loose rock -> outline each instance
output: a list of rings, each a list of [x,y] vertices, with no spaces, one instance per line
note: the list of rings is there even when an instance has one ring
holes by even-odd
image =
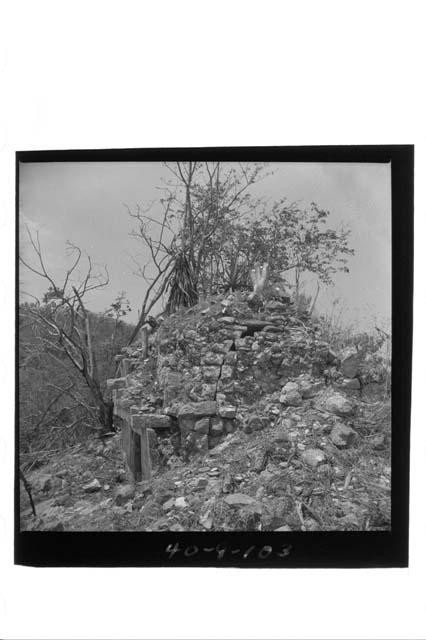
[[[175,499],[173,498],[171,498],[165,502],[162,507],[164,511],[168,511],[175,506]]]
[[[322,382],[318,382],[310,383],[306,381],[303,381],[300,386],[300,390],[302,397],[307,399],[314,398],[320,392],[323,387]]]
[[[252,505],[256,503],[256,500],[250,496],[240,493],[235,493],[225,497],[224,500],[228,505],[233,506],[241,506]]]
[[[378,434],[373,438],[371,443],[373,447],[374,450],[381,450],[385,449],[385,435],[383,434]]]
[[[195,423],[194,431],[197,433],[206,434],[210,433],[209,432],[210,426],[210,420],[208,417],[204,418],[203,418]]]
[[[121,506],[133,498],[135,493],[135,489],[133,485],[128,484],[119,487],[116,493],[115,499],[115,503],[117,506]]]
[[[340,369],[345,378],[353,378],[359,373],[360,363],[360,356],[355,348],[350,348],[345,350],[341,358],[341,364]]]
[[[180,497],[176,498],[175,502],[175,506],[179,508],[185,508],[189,506],[187,502],[186,501],[185,497],[181,496],[183,497]]]
[[[357,437],[357,433],[353,429],[342,424],[338,424],[334,426],[331,432],[330,437],[332,441],[336,446],[340,448],[344,448],[350,446],[355,441]]]
[[[272,437],[272,442],[279,444],[282,444],[290,442],[290,439],[288,433],[285,429],[281,429]]]
[[[305,463],[314,468],[326,461],[326,455],[322,450],[318,449],[308,449],[303,452],[301,457]]]
[[[236,414],[236,407],[232,405],[229,405],[225,404],[223,405],[219,405],[218,412],[219,416],[222,418],[227,419],[231,419],[235,418]]]
[[[208,512],[201,516],[199,520],[199,522],[204,528],[208,529],[208,530],[212,528],[213,524],[213,518],[210,512],[208,510]]]
[[[343,416],[349,416],[353,414],[354,410],[354,406],[352,402],[347,398],[340,394],[336,393],[328,398],[325,405],[326,409],[336,415]]]
[[[94,479],[91,483],[87,483],[89,484],[83,486],[83,491],[86,493],[93,493],[101,490],[101,484],[98,479]]]
[[[301,394],[297,391],[296,390],[292,390],[282,394],[280,397],[280,402],[285,405],[288,406],[300,406],[302,403],[302,398]]]
[[[250,417],[248,421],[248,426],[250,430],[249,432],[262,430],[265,427],[263,419],[258,416],[255,415]]]
[[[360,383],[358,379],[359,378],[348,378],[343,380],[340,386],[344,389],[351,390],[359,390],[360,388]]]

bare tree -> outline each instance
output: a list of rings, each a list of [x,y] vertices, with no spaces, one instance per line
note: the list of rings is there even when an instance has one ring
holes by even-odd
[[[43,256],[38,232],[34,238],[27,227],[29,240],[36,257],[36,266],[31,265],[20,256],[20,261],[29,270],[47,281],[49,288],[42,305],[39,301],[26,307],[25,313],[43,328],[40,338],[50,356],[60,363],[62,355],[67,358],[84,379],[97,408],[97,416],[102,431],[107,432],[113,430],[113,403],[107,398],[102,389],[95,352],[93,346],[90,316],[84,301],[87,294],[97,289],[105,287],[110,280],[106,266],[102,273],[95,273],[90,256],[86,256],[84,274],[77,277],[77,268],[83,266],[83,253],[79,248],[68,242],[68,248],[72,258],[72,264],[67,270],[61,283],[57,282],[47,268]],[[70,385],[68,389],[58,388],[59,394],[66,393],[71,395],[74,385]]]
[[[139,205],[134,212],[126,204],[125,206],[129,214],[137,223],[137,228],[130,234],[141,241],[148,250],[149,258],[142,267],[134,258],[133,260],[136,266],[136,274],[145,281],[146,287],[137,324],[129,340],[129,345],[133,342],[141,329],[146,323],[149,315],[154,307],[161,299],[166,289],[174,261],[174,254],[176,250],[176,234],[173,229],[168,218],[171,213],[171,198],[164,206],[162,219],[158,220],[148,214],[152,206],[143,211]],[[151,228],[153,223],[157,229],[152,233]]]
[[[255,212],[259,202],[248,193],[250,187],[259,179],[262,166],[257,164],[226,165],[220,162],[178,162],[165,164],[171,177],[160,186],[161,198],[143,209],[139,206],[133,211],[125,204],[129,214],[137,224],[131,235],[141,241],[148,252],[149,258],[142,267],[137,263],[137,272],[145,281],[146,287],[137,325],[130,340],[132,342],[146,323],[150,312],[162,299],[166,298],[166,311],[172,312],[180,306],[191,306],[197,302],[199,294],[211,293],[213,289],[222,286],[232,287],[242,279],[242,272],[248,276],[249,264],[241,264],[247,259],[237,238],[238,250],[228,258],[228,253],[223,249],[235,243],[236,234],[232,224]]]

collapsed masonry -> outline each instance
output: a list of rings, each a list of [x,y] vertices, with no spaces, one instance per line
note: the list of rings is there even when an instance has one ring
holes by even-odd
[[[145,358],[144,346],[136,346],[117,356],[121,377],[108,381],[108,387],[112,392],[115,415],[121,419],[122,443],[128,465],[136,480],[151,478],[151,470],[161,459],[161,442],[168,437],[175,452],[187,459],[192,455],[205,452],[217,446],[226,435],[242,427],[246,433],[266,427],[267,418],[259,412],[259,401],[269,394],[278,395],[281,406],[299,406],[332,379],[333,385],[351,395],[360,394],[359,357],[351,351],[340,361],[320,336],[319,326],[306,317],[296,317],[293,304],[289,301],[269,300],[261,311],[253,312],[248,296],[233,294],[225,300],[216,299],[201,303],[195,307],[169,316],[153,336],[149,356]]]

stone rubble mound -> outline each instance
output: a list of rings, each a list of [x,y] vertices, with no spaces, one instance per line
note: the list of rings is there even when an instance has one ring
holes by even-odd
[[[297,316],[292,302],[272,300],[265,303],[263,309],[254,311],[246,294],[232,294],[224,299],[216,298],[199,303],[196,307],[178,312],[166,318],[152,338],[149,355],[144,360],[142,347],[137,344],[117,357],[121,376],[107,382],[113,396],[116,415],[132,424],[147,427],[154,461],[159,457],[155,449],[160,435],[170,437],[174,452],[186,457],[214,449],[227,435],[241,429],[248,433],[263,429],[268,422],[268,416],[259,416],[259,407],[266,396],[278,394],[282,409],[297,407],[315,399],[333,379],[335,390],[325,401],[324,409],[342,417],[353,415],[353,404],[349,396],[360,393],[358,375],[360,365],[356,350],[345,351],[341,359],[321,337],[320,327],[307,316]]]

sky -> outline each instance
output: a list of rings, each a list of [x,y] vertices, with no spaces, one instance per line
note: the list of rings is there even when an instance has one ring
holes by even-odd
[[[101,311],[108,307],[120,291],[124,291],[133,308],[128,320],[135,321],[146,287],[144,281],[134,273],[135,269],[131,256],[137,256],[142,264],[147,258],[140,243],[130,236],[133,224],[125,205],[133,208],[157,200],[162,195],[158,188],[169,173],[160,162],[62,162],[58,163],[21,163],[19,194],[20,252],[25,261],[35,265],[34,256],[26,235],[26,227],[33,232],[38,231],[46,264],[55,278],[62,278],[67,263],[66,242],[70,241],[88,253],[96,265],[107,265],[110,276],[108,287],[93,294],[88,305],[95,311]],[[338,316],[343,324],[363,330],[375,325],[389,326],[391,311],[391,164],[343,163],[269,163],[268,168],[269,176],[253,187],[253,195],[265,197],[270,203],[283,197],[307,206],[313,201],[330,212],[327,226],[333,228],[343,224],[351,229],[350,244],[356,254],[348,259],[349,274],[336,274],[334,287],[321,288],[316,307],[320,314]],[[28,299],[26,292],[39,297],[48,289],[43,280],[20,267],[20,299]],[[304,285],[308,294],[316,290],[316,278],[307,275]]]

